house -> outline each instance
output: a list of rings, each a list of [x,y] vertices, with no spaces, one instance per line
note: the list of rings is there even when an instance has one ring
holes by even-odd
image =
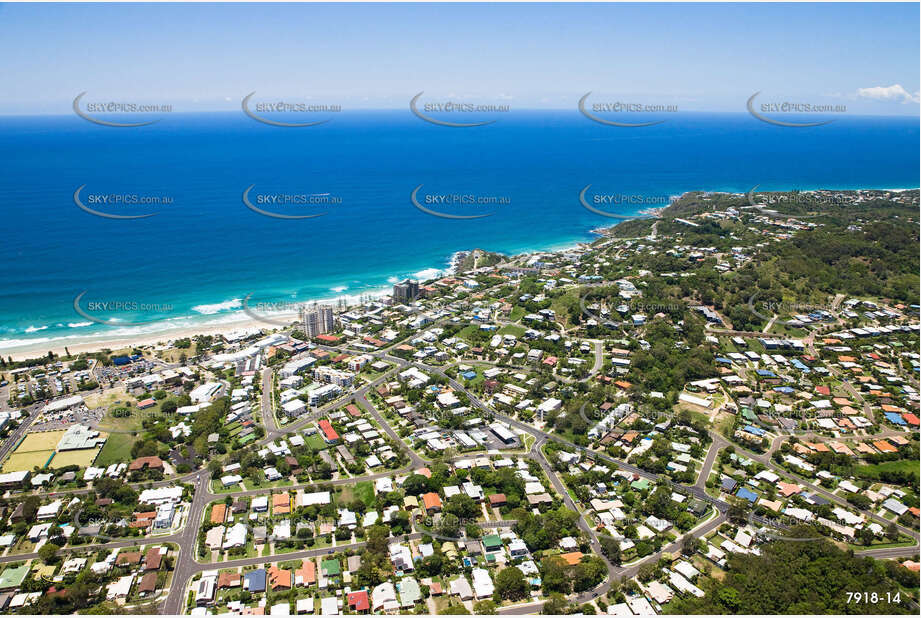
[[[339,439],[339,435],[333,428],[330,422],[326,419],[322,419],[317,424],[320,431],[323,436],[325,441],[329,444],[336,443]]]
[[[396,590],[393,583],[388,581],[380,584],[373,589],[371,593],[372,604],[374,612],[377,613],[381,611],[386,612],[391,612],[399,610],[399,602],[397,601]]]
[[[268,580],[272,590],[286,590],[292,588],[292,572],[288,570],[275,567],[277,566],[272,566],[267,570]]]
[[[216,576],[212,575],[203,575],[197,586],[195,593],[195,601],[197,606],[201,606],[213,603],[215,595],[217,580]]]
[[[503,544],[501,538],[495,534],[490,535],[487,535],[482,538],[482,544],[484,552],[494,552],[502,550]]]
[[[450,594],[458,596],[461,601],[465,601],[472,600],[474,596],[473,591],[470,584],[464,576],[459,576],[458,578],[450,582]]]
[[[471,572],[473,593],[476,599],[492,598],[494,590],[494,585],[488,571],[482,568],[474,568]]]
[[[157,584],[157,573],[153,572],[147,572],[141,579],[137,591],[140,596],[146,596],[156,591]]]
[[[242,586],[243,579],[241,574],[237,572],[221,572],[218,577],[217,588],[222,589],[233,588]]]
[[[322,574],[328,578],[338,577],[341,573],[341,566],[338,560],[334,558],[322,560],[320,565]]]
[[[130,463],[128,467],[129,472],[142,470],[146,468],[160,470],[164,470],[164,463],[158,456],[149,456],[145,457],[141,457],[137,458]]]
[[[267,573],[265,569],[259,568],[244,574],[244,581],[243,588],[251,593],[256,592],[265,592],[266,589]]]
[[[347,600],[349,608],[355,612],[364,613],[370,611],[370,602],[367,589],[354,592],[350,592],[348,595]]]
[[[310,586],[316,583],[316,565],[312,560],[304,559],[301,567],[295,571],[295,585],[300,586]]]
[[[279,494],[275,494],[272,496],[273,508],[273,514],[279,515],[282,514],[287,514],[291,512],[291,499],[289,494],[286,492]]]
[[[496,508],[506,506],[507,502],[507,496],[503,493],[497,493],[489,496],[489,502],[491,507]]]
[[[123,599],[127,597],[130,592],[132,586],[135,578],[135,574],[131,574],[122,577],[112,583],[108,584],[106,594],[106,599],[109,600]]]
[[[425,509],[428,514],[433,514],[442,510],[442,502],[438,493],[434,492],[423,494],[422,499]]]
[[[162,564],[162,559],[167,551],[166,547],[153,547],[148,549],[144,557],[144,571],[155,571],[160,569]]]

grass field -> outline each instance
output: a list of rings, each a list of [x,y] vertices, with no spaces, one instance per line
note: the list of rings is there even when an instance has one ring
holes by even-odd
[[[375,499],[374,492],[374,487],[372,481],[364,481],[356,484],[354,490],[356,495],[365,505],[369,507],[373,504]]]
[[[39,451],[54,450],[63,435],[66,431],[57,431],[37,432],[28,434],[20,444],[15,452],[20,453]]]
[[[151,415],[150,411],[157,408],[145,410],[139,410],[134,407],[129,408],[130,412],[130,416],[117,417],[112,414],[113,409],[125,407],[122,405],[112,405],[100,422],[98,428],[103,431],[127,433],[141,431],[143,419]]]
[[[56,453],[51,463],[51,467],[58,468],[70,465],[77,465],[82,467],[86,467],[92,464],[100,452],[100,448],[88,449],[65,451]]]
[[[19,471],[25,470],[30,471],[36,466],[42,468],[54,452],[53,450],[45,450],[43,451],[16,452],[9,456],[2,467],[2,472]]]
[[[913,473],[916,478],[919,476],[919,462],[911,460],[899,460],[895,461],[884,462],[879,464],[861,465],[855,468],[856,475],[863,478],[879,480],[881,473],[888,471],[897,471],[905,473]]]
[[[114,405],[116,401],[127,402],[134,402],[135,398],[128,395],[124,387],[120,386],[115,388],[106,389],[104,393],[99,393],[88,396],[85,400],[88,408],[106,407]]]
[[[127,462],[132,459],[131,453],[131,449],[135,441],[133,437],[128,434],[112,433],[109,437],[96,458],[95,465],[101,467],[106,467],[114,463]]]
[[[2,467],[3,472],[27,470],[31,470],[35,467],[44,467],[54,452],[56,446],[65,432],[61,431],[48,431],[31,433],[27,435],[13,453],[7,459]]]

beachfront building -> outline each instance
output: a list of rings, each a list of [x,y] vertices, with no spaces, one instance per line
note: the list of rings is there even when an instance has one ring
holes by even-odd
[[[333,332],[334,328],[334,322],[333,307],[325,305],[316,305],[304,309],[302,313],[303,329],[308,338],[313,338],[319,335]]]

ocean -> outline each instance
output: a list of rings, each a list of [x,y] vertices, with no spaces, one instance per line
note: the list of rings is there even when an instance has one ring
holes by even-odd
[[[919,187],[918,120],[910,117],[846,117],[819,128],[784,128],[760,122],[747,114],[670,113],[664,124],[639,128],[610,127],[591,122],[575,110],[516,112],[480,128],[450,128],[426,123],[407,111],[344,112],[320,126],[300,128],[269,127],[239,113],[165,114],[157,124],[135,128],[100,127],[76,116],[4,117],[0,125],[0,147],[7,155],[0,181],[6,234],[0,249],[4,283],[0,291],[0,353],[48,343],[48,347],[244,319],[243,300],[262,306],[378,293],[404,277],[426,278],[445,271],[454,253],[475,248],[508,253],[559,248],[594,239],[590,230],[617,222],[583,208],[578,195],[589,184],[589,195],[626,196],[607,211],[628,216],[689,190],[744,192],[759,184],[759,190],[886,188]],[[268,213],[323,216],[287,220],[266,216],[244,205],[243,194],[250,186],[249,204]],[[88,209],[110,214],[155,216],[124,220],[96,216],[78,207],[73,196],[80,187],[79,201]],[[442,218],[424,212],[410,200],[415,189],[418,205],[443,214],[489,216],[467,219]],[[160,204],[127,204],[150,196]]]

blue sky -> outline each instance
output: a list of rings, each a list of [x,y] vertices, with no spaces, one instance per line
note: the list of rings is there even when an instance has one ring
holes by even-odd
[[[919,114],[919,4],[822,4],[562,4],[246,5],[140,5],[8,4],[0,6],[0,73],[4,87],[0,114],[69,113],[72,100],[81,91],[92,99],[169,103],[178,111],[239,110],[240,99],[253,90],[268,100],[279,97],[339,104],[345,108],[406,108],[409,98],[424,89],[426,98],[506,103],[512,108],[572,108],[582,95],[593,90],[593,100],[672,104],[683,110],[743,111],[746,98],[761,90],[766,100],[845,104],[851,112],[863,114]]]

